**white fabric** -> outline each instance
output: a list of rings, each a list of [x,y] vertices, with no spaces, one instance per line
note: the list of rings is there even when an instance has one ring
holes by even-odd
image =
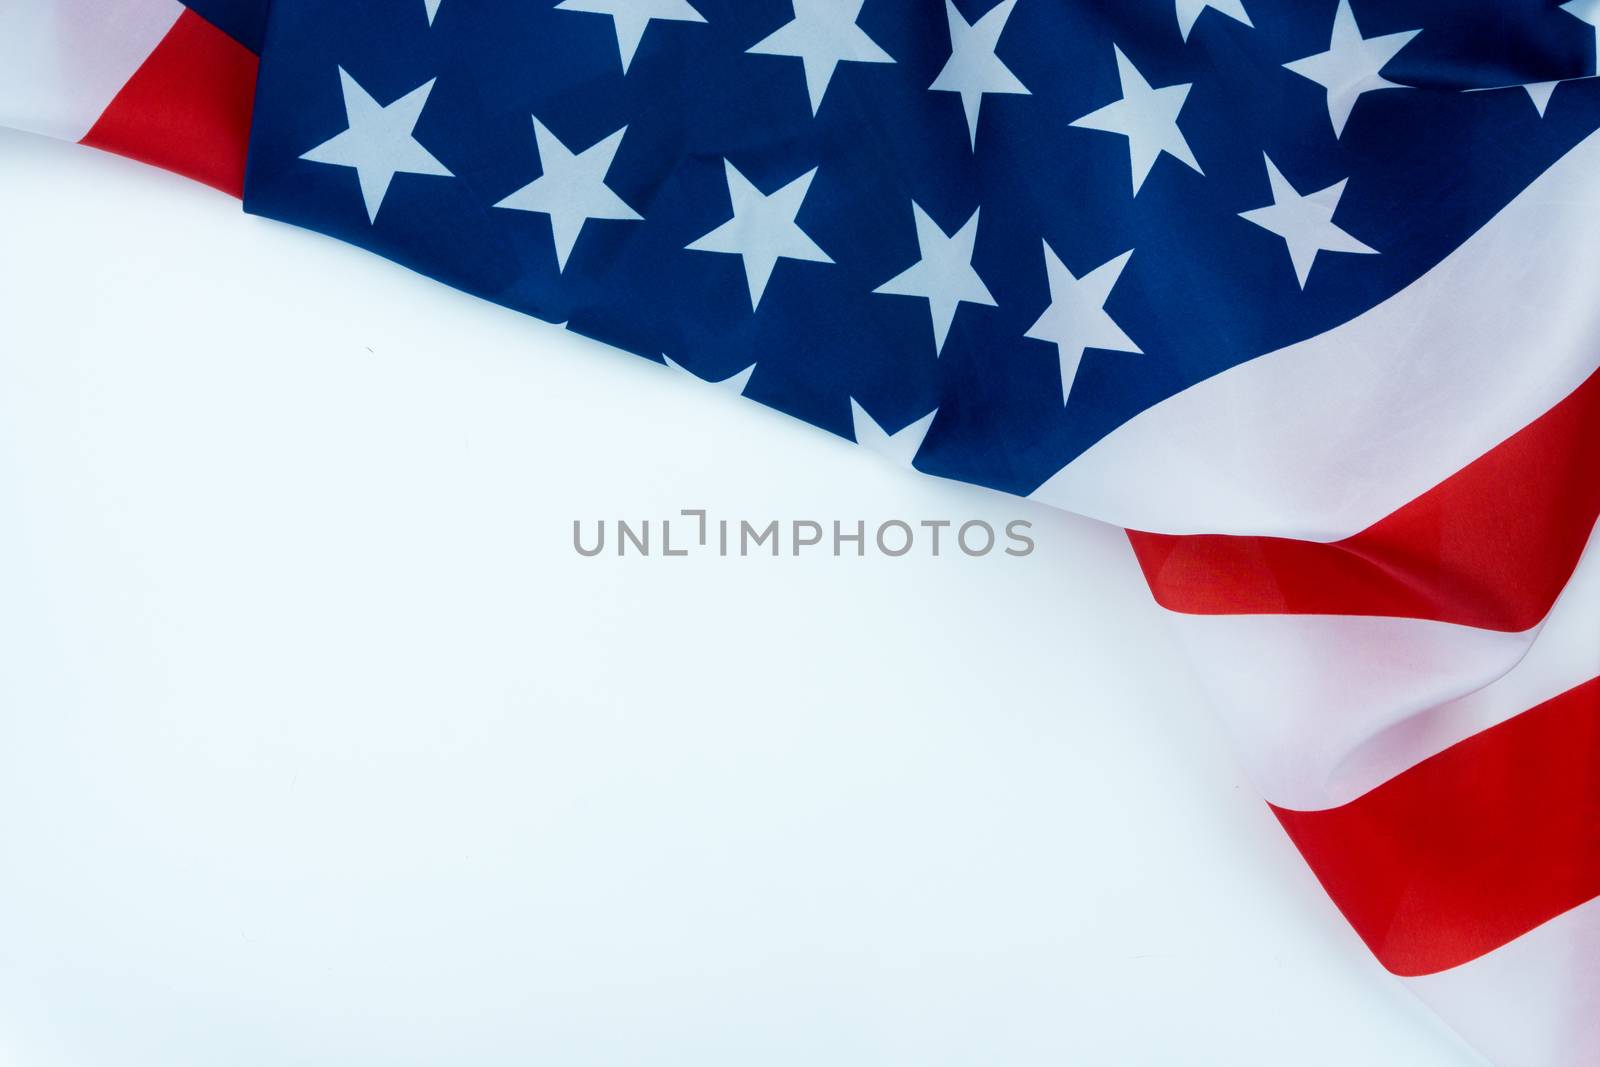
[[[1505,633],[1425,620],[1356,616],[1296,615],[1209,616],[1170,614],[1171,624],[1195,662],[1207,665],[1201,676],[1251,776],[1269,802],[1301,811],[1345,804],[1431,755],[1600,675],[1600,539],[1593,537],[1568,585],[1542,625],[1521,633]]]
[[[162,40],[184,9],[176,0],[10,0],[0,5],[0,125],[71,141],[83,139],[115,96]]]
[[[1142,412],[1070,463],[1032,494],[1035,499],[1125,527],[1155,532],[1272,535],[1333,542],[1360,531],[1453,474],[1558,403],[1600,365],[1600,301],[1593,290],[1600,264],[1600,138],[1591,134],[1434,269],[1377,308],[1316,337],[1232,368]]]
[[[1600,1062],[1600,901],[1599,897],[1573,909],[1483,957],[1441,973],[1407,980],[1407,985],[1497,1067],[1580,1067]]]

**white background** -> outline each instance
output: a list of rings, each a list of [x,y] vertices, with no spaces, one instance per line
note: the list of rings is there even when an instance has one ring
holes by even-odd
[[[228,198],[115,158],[19,135],[0,135],[0,1062],[20,1067],[499,1064],[755,1067],[1138,1065],[1457,1067],[1478,1061],[1367,956],[1235,768],[1116,531],[983,491],[912,475],[829,435],[664,369],[455,293],[351,248],[244,215]],[[579,559],[569,546],[573,518],[660,518],[688,506],[736,519],[1030,518],[1040,547],[1032,558]]]

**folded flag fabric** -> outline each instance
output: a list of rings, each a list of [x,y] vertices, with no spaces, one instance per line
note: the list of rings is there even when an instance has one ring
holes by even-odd
[[[1029,497],[1125,528],[1150,588],[1192,654],[1253,778],[1330,896],[1377,959],[1501,1067],[1580,1067],[1600,1063],[1600,565],[1591,541],[1600,504],[1600,0],[343,0],[26,0],[0,11],[0,122],[130,155],[242,197],[244,209],[352,242],[472,293],[711,380],[931,473]]]

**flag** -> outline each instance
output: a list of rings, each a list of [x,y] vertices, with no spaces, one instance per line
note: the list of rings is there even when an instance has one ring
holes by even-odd
[[[33,0],[0,13],[0,122],[146,160],[242,198],[245,210],[354,243],[473,294],[695,374],[933,474],[1032,498],[1124,528],[1156,602],[1166,609],[1255,783],[1337,907],[1380,962],[1501,1067],[1577,1067],[1600,1062],[1600,564],[1591,541],[1600,502],[1600,41],[1600,0],[615,0],[192,0]]]

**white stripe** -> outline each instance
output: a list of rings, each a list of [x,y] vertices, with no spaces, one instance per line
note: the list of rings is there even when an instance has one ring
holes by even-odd
[[[80,140],[90,130],[106,107],[152,52],[185,9],[175,0],[15,0],[0,6],[0,125],[72,141]]]
[[[1332,541],[1354,534],[1431,488],[1534,420],[1578,386],[1600,363],[1600,302],[1593,288],[1600,266],[1600,132],[1582,142],[1434,269],[1379,307],[1324,334],[1232,368],[1155,405],[1107,436],[1034,492],[1035,499],[1127,528],[1166,533],[1228,533]]]
[[[1267,800],[1282,807],[1311,811],[1345,804],[1422,760],[1600,674],[1600,536],[1593,535],[1572,578],[1541,627],[1520,633],[1504,633],[1430,621],[1353,616],[1289,615],[1219,616],[1170,614],[1178,638],[1192,656],[1247,769]]]
[[[1406,980],[1408,986],[1497,1067],[1578,1067],[1600,1063],[1600,899],[1595,899],[1563,914],[1489,954],[1445,972]]]

